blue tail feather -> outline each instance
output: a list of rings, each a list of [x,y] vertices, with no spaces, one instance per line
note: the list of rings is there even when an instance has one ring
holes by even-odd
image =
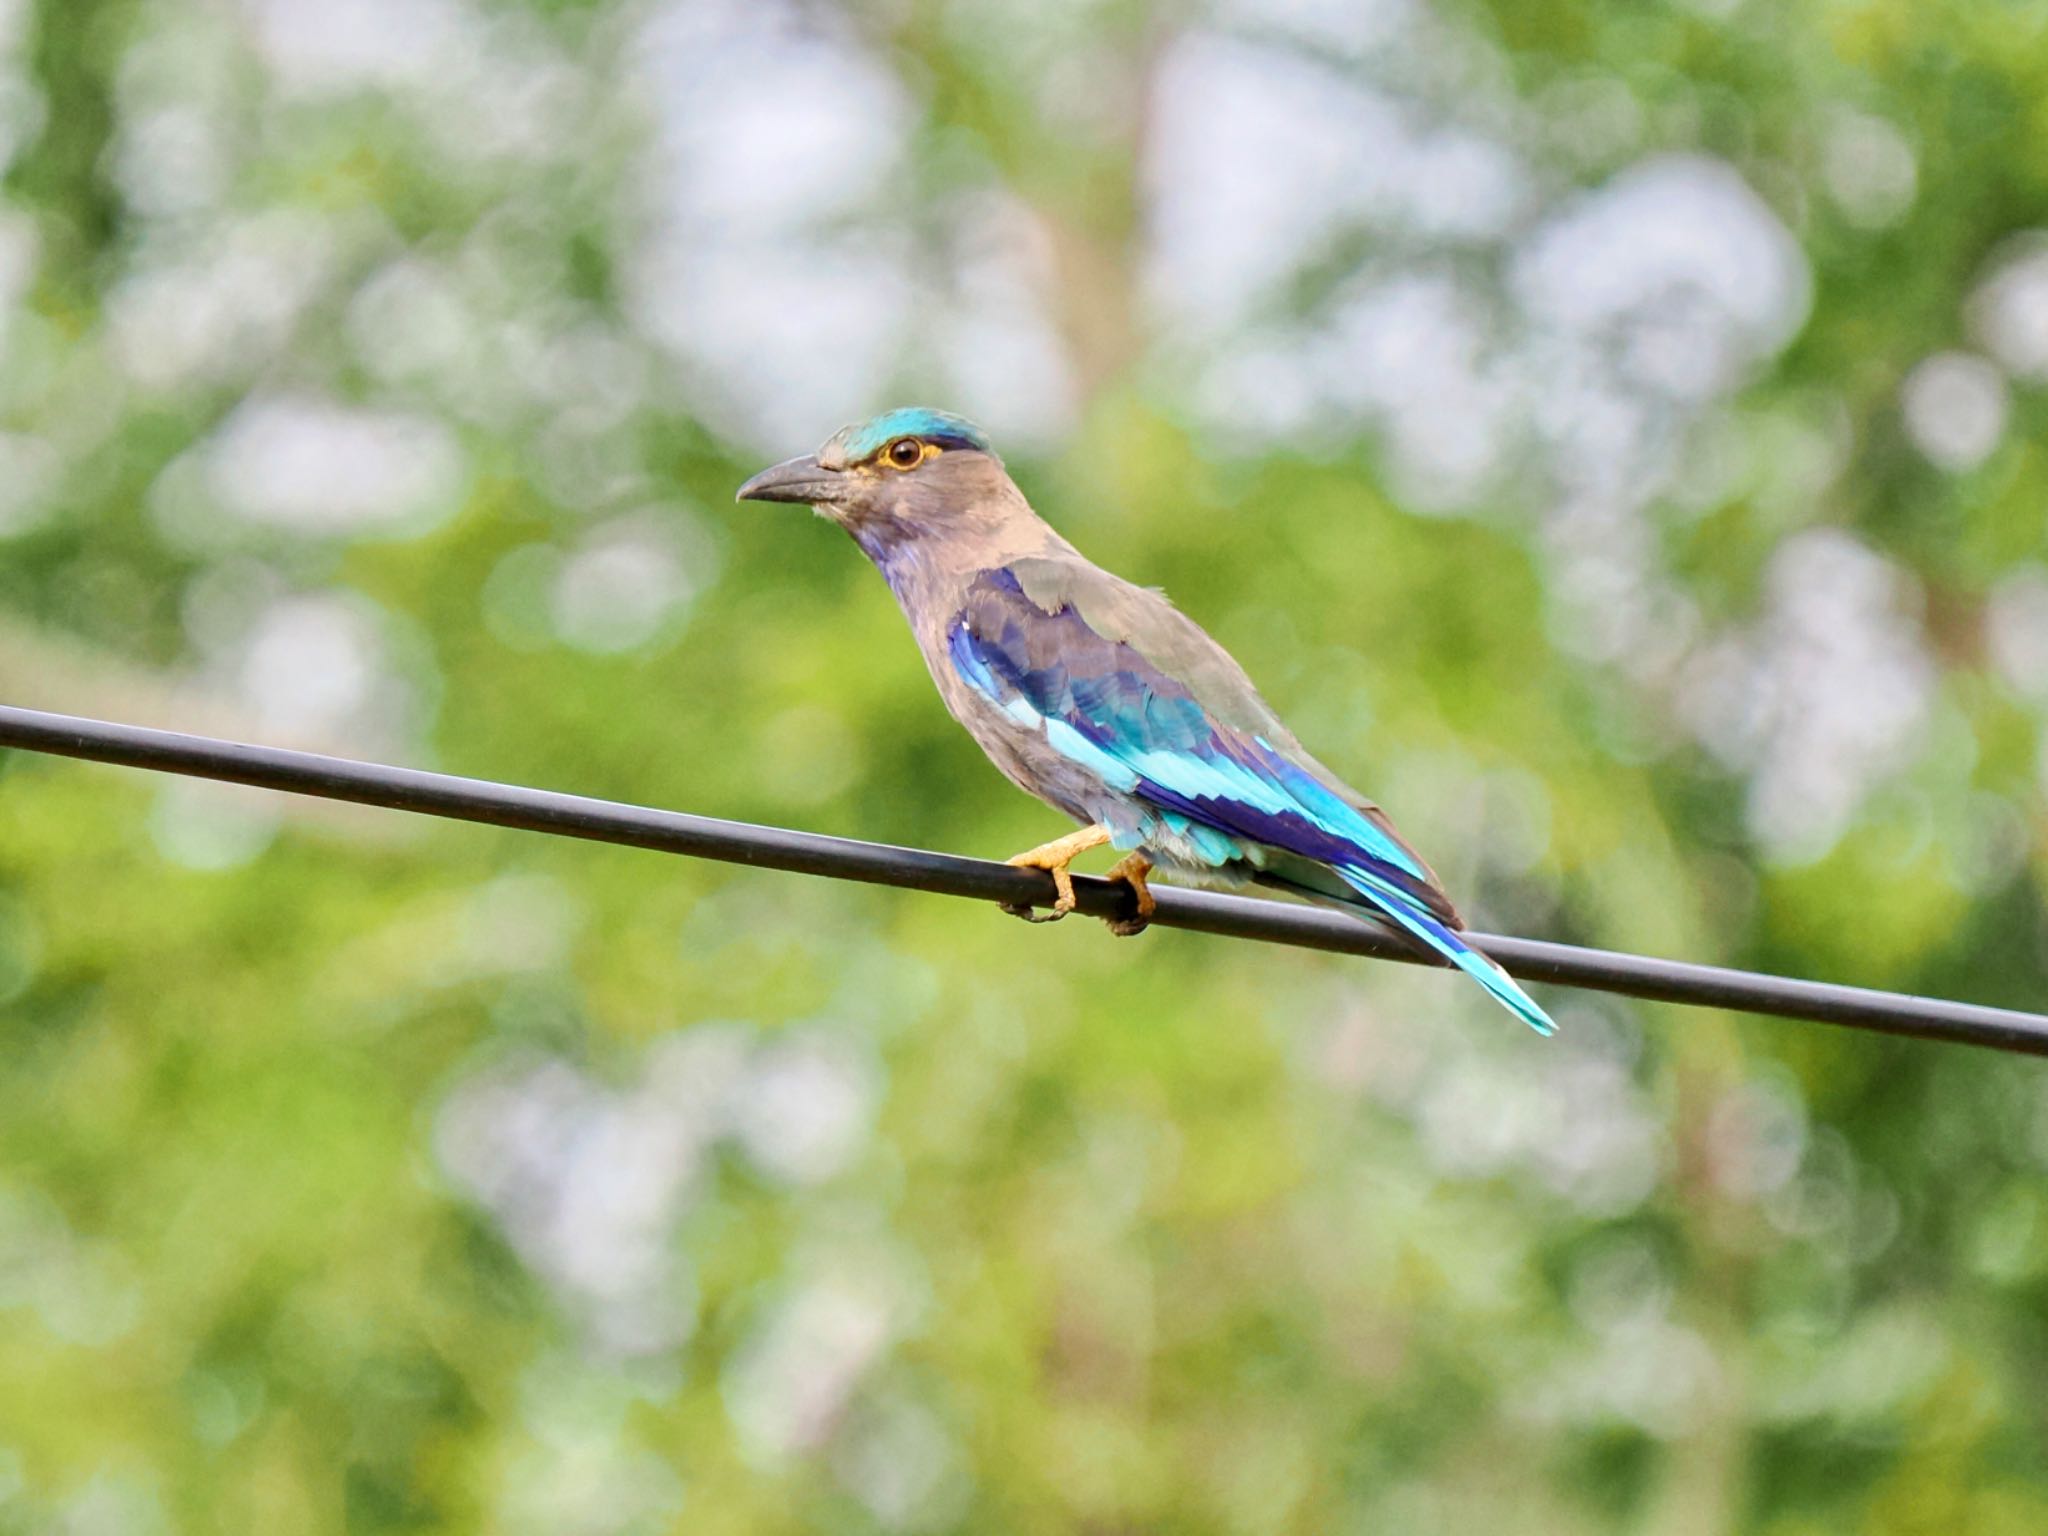
[[[1364,870],[1341,868],[1337,872],[1370,903],[1371,907],[1473,978],[1501,1004],[1545,1037],[1555,1033],[1556,1024],[1499,965],[1464,942],[1461,936],[1414,903],[1400,889]]]

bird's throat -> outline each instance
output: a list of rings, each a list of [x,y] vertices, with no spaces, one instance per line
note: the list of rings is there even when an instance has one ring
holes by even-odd
[[[904,600],[925,563],[920,557],[918,533],[890,520],[875,520],[847,524],[848,532],[863,552],[881,573],[899,600]]]

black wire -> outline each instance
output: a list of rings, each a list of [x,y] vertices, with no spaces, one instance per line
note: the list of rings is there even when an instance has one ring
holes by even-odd
[[[923,890],[978,900],[1049,906],[1054,894],[1050,876],[982,860],[639,807],[534,789],[0,706],[0,746],[226,781],[276,790],[761,867]],[[2048,1016],[1511,937],[1472,933],[1473,942],[1519,977],[1658,1000],[1704,1005],[2048,1056]],[[1160,926],[1414,963],[1419,959],[1406,945],[1337,913],[1279,902],[1176,889],[1155,889]],[[1129,888],[1100,878],[1075,877],[1079,911],[1098,916],[1131,916]]]

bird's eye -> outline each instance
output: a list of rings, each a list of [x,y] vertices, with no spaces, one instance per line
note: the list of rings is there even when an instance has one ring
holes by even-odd
[[[915,438],[898,438],[888,446],[886,454],[891,463],[901,469],[909,469],[921,462],[924,456],[924,445]]]

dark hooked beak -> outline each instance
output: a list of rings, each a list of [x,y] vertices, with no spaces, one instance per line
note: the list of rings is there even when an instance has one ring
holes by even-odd
[[[818,505],[830,504],[842,500],[848,491],[844,472],[824,467],[815,455],[806,455],[782,462],[764,470],[745,482],[736,492],[736,499]]]

